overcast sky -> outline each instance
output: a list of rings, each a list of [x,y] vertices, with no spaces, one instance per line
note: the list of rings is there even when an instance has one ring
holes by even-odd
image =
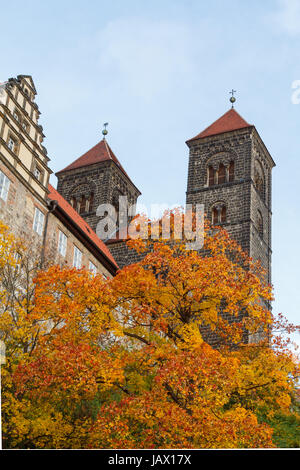
[[[184,204],[187,179],[188,151],[185,141],[201,131],[229,109],[229,92],[233,87],[237,92],[236,109],[247,122],[255,125],[277,165],[273,172],[273,280],[276,297],[273,311],[285,313],[292,322],[300,323],[299,249],[298,244],[299,235],[300,105],[292,102],[293,93],[297,102],[300,95],[292,86],[300,77],[300,0],[162,0],[58,1],[15,0],[1,3],[1,54],[0,81],[22,74],[32,74],[38,92],[37,101],[42,114],[40,120],[46,135],[44,143],[48,150],[53,171],[61,169],[101,140],[102,123],[109,122],[108,142],[142,194],[140,201],[148,206],[153,203]],[[56,179],[54,175],[50,181],[56,186]]]

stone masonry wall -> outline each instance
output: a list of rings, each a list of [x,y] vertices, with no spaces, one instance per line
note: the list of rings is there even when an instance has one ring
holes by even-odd
[[[0,161],[0,170],[9,178],[10,183],[7,202],[0,198],[0,218],[10,229],[14,235],[24,240],[32,251],[35,256],[41,257],[44,237],[44,232],[40,235],[33,230],[35,208],[37,207],[44,215],[44,228],[48,211],[46,202],[43,203],[33,195],[33,193],[23,184],[17,176],[12,172]],[[50,213],[49,215],[45,245],[45,264],[73,265],[74,245],[82,252],[82,267],[84,266],[88,269],[90,260],[96,267],[98,272],[102,273],[106,276],[111,277],[111,275],[106,269],[98,260],[74,234],[65,226],[61,222],[54,214]],[[58,252],[58,239],[59,229],[67,236],[67,249],[66,256],[62,257]]]
[[[78,199],[83,195],[88,195],[92,192],[94,196],[93,204],[89,212],[79,213],[88,223],[95,232],[100,219],[96,214],[97,206],[108,203],[113,205],[120,195],[127,196],[129,204],[135,204],[139,194],[138,190],[133,186],[125,176],[122,171],[118,169],[114,162],[110,161],[106,161],[97,164],[70,170],[64,173],[58,174],[58,185],[57,190],[70,204],[72,196]]]
[[[42,242],[42,237],[33,230],[33,225],[35,209],[36,207],[45,215],[47,211],[46,203],[43,203],[33,195],[31,191],[19,180],[15,174],[11,171],[0,161],[0,170],[9,178],[10,183],[7,202],[0,198],[0,218],[5,224],[9,226],[12,232],[18,237],[20,237],[32,245],[40,246]]]

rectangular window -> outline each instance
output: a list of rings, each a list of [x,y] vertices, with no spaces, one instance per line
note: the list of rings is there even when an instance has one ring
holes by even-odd
[[[91,271],[95,276],[97,273],[97,268],[94,264],[93,262],[89,261],[89,271]]]
[[[37,208],[36,207],[35,212],[33,227],[33,230],[40,235],[42,235],[43,231],[44,221],[44,214]]]
[[[41,173],[39,169],[36,167],[34,171],[34,175],[39,181],[40,179]]]
[[[63,256],[67,255],[66,254],[67,244],[67,237],[63,232],[59,230],[58,243],[58,252]]]
[[[74,252],[73,265],[75,268],[80,269],[81,267],[82,257],[82,253],[75,245],[74,248]]]
[[[29,126],[24,120],[22,123],[22,128],[23,128],[25,132],[29,132]]]
[[[16,141],[11,137],[9,137],[8,144],[9,149],[13,151],[14,151],[16,143]]]
[[[5,201],[7,201],[8,193],[10,184],[10,180],[0,171],[0,197]]]

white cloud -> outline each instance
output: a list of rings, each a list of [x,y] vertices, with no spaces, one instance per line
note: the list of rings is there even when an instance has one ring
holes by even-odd
[[[154,96],[172,90],[184,83],[185,77],[191,76],[193,69],[193,62],[191,55],[193,40],[192,33],[188,26],[180,22],[164,21],[155,21],[139,18],[131,18],[127,19],[119,19],[109,23],[99,36],[100,46],[100,69],[111,78],[112,75],[118,83],[120,88],[125,92],[149,101]]]
[[[284,31],[290,35],[293,36],[300,34],[300,0],[278,0],[278,5],[279,7],[278,11],[273,14],[272,17],[275,24],[279,29]]]

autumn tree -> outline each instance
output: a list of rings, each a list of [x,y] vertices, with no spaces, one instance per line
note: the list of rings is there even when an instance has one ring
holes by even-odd
[[[160,239],[151,242],[151,251],[146,241],[129,241],[132,249],[146,250],[144,260],[119,271],[115,278],[105,281],[100,274],[94,276],[86,271],[53,266],[37,273],[33,281],[34,295],[12,306],[6,302],[10,294],[6,286],[2,285],[0,329],[7,345],[7,363],[4,368],[3,425],[4,447],[16,448],[226,448],[273,447],[271,419],[279,412],[289,416],[295,415],[292,405],[298,373],[298,363],[282,338],[282,332],[297,330],[282,319],[274,319],[269,307],[272,296],[271,287],[265,283],[263,270],[246,255],[224,230],[206,224],[203,252],[186,249],[185,241],[173,239],[170,244]],[[5,258],[6,247],[1,266],[20,270],[20,258]],[[14,250],[14,241],[9,239],[9,252]],[[214,337],[214,346],[208,343],[210,337]],[[12,321],[13,310],[17,308],[17,315]]]

